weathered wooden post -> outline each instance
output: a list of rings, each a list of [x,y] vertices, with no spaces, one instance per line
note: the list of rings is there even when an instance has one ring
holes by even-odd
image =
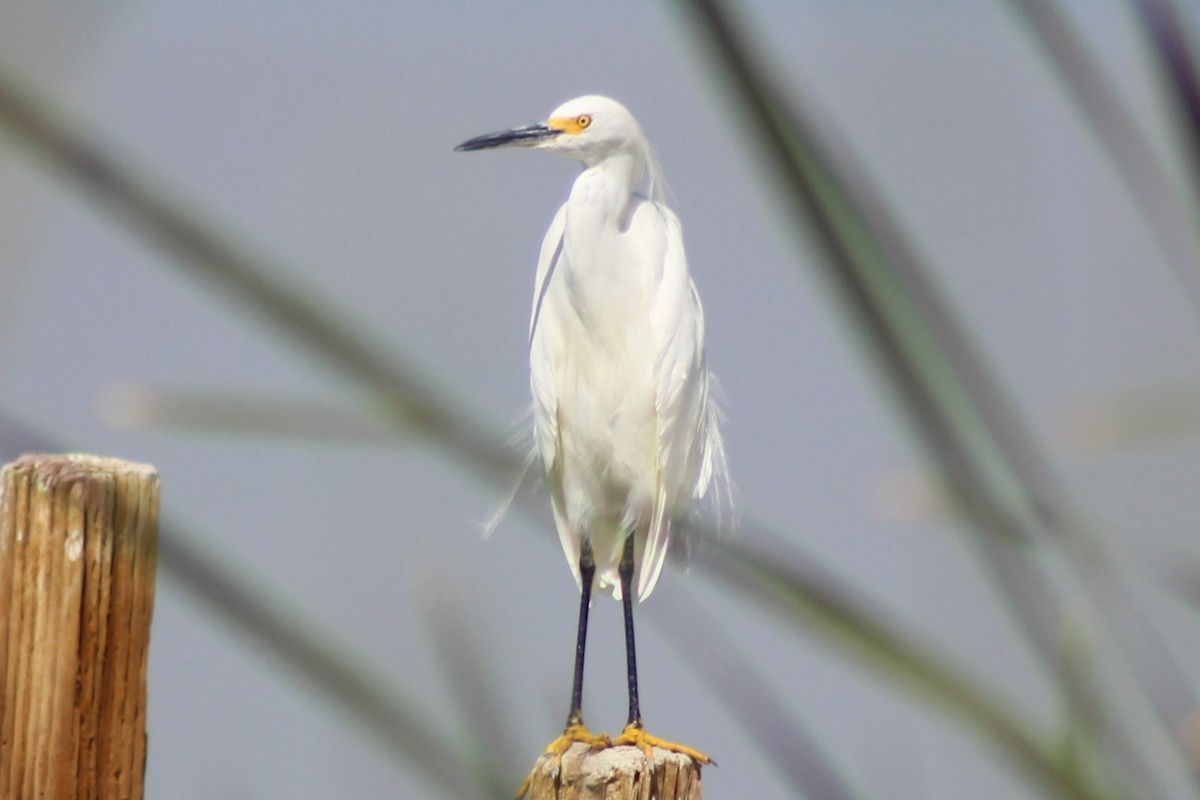
[[[652,769],[642,751],[632,745],[593,750],[587,744],[575,743],[556,764],[552,757],[543,755],[533,767],[527,800],[676,800],[702,800],[700,767],[687,756],[655,748]]]
[[[158,478],[154,468],[104,457],[27,455],[4,467],[0,477],[0,796],[6,800],[141,800],[146,757],[146,672],[157,544]]]

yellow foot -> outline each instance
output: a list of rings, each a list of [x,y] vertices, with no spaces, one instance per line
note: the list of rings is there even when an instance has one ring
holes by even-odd
[[[551,756],[557,761],[577,742],[582,742],[595,749],[603,749],[613,745],[607,734],[593,734],[583,723],[569,725],[560,736],[550,742],[545,749],[543,754]],[[525,797],[531,786],[533,775],[532,769],[524,780],[516,794],[517,800]]]
[[[634,723],[627,726],[617,737],[612,740],[612,745],[633,745],[642,750],[648,761],[653,762],[653,748],[656,747],[687,756],[699,764],[717,764],[710,757],[699,751],[684,745],[664,740],[650,734],[638,723]]]

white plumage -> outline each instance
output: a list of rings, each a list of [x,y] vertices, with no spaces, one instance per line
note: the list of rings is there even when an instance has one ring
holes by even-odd
[[[655,746],[686,754],[698,765],[712,762],[703,752],[650,735],[644,728],[639,705],[632,602],[646,598],[656,585],[671,543],[694,504],[726,477],[724,452],[704,354],[704,320],[700,301],[688,272],[679,221],[665,203],[658,167],[638,123],[620,103],[601,96],[584,96],[558,107],[547,122],[472,138],[457,148],[476,151],[519,144],[576,157],[585,166],[545,235],[537,267],[529,334],[530,377],[536,454],[544,466],[562,548],[582,591],[571,704],[564,733],[549,744],[545,752],[558,759],[577,741],[592,747],[637,745],[651,762]],[[584,725],[582,711],[583,677],[588,615],[593,581],[623,600],[629,697],[629,722],[617,738],[594,734]],[[531,785],[532,772],[517,793],[522,798]]]
[[[536,146],[576,157],[585,165],[546,234],[538,264],[530,326],[530,373],[536,446],[547,475],[558,533],[577,582],[581,535],[592,541],[599,584],[620,597],[617,569],[626,533],[635,532],[635,599],[647,598],[657,582],[673,535],[694,501],[704,498],[714,478],[723,476],[725,461],[704,355],[704,321],[701,303],[688,272],[679,219],[665,203],[657,165],[637,122],[622,105],[606,97],[588,96],[569,101],[551,114],[551,124],[590,119],[583,129],[543,140]]]

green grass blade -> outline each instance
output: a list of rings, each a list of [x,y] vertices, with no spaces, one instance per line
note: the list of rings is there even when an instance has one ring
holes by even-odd
[[[1200,228],[1200,55],[1195,50],[1200,46],[1189,40],[1187,22],[1182,16],[1172,0],[1133,0],[1132,4],[1151,44],[1152,53],[1157,60],[1169,97],[1174,101],[1176,126],[1184,151],[1184,157],[1190,168],[1190,190],[1197,214],[1194,223]]]
[[[121,384],[104,391],[98,402],[101,417],[110,424],[120,427],[237,436],[251,436],[318,443],[396,446],[413,440],[404,427],[378,415],[369,416],[359,409],[328,403],[306,402],[292,398],[127,384]]]
[[[922,257],[843,144],[847,137],[829,135],[832,125],[807,117],[804,107],[790,103],[780,86],[756,58],[763,50],[752,46],[716,0],[691,0],[684,4],[707,39],[710,60],[719,66],[740,116],[755,135],[784,219],[801,221],[826,257],[820,263],[897,400],[940,472],[940,479],[973,526],[986,535],[977,538],[980,553],[1049,674],[1062,675],[1056,668],[1070,582],[1051,583],[1031,554],[1012,546],[1013,542],[1056,542],[1097,617],[1102,619],[1123,598],[1102,547],[1080,519],[1028,429],[926,271]],[[1123,731],[1113,729],[1106,744],[1132,787],[1156,785],[1141,748]],[[1072,695],[1088,688],[1059,681],[1068,710],[1103,709],[1102,699]]]
[[[755,744],[755,748],[775,769],[783,781],[793,788],[797,797],[813,800],[867,800],[830,760],[804,724],[781,705],[781,699],[771,689],[770,677],[757,668],[753,660],[743,655],[740,649],[709,614],[697,610],[697,600],[693,597],[680,601],[669,599],[657,609],[665,623],[655,626],[679,651],[682,660],[708,687],[709,695],[722,705],[729,716]]]
[[[1065,762],[1059,760],[1053,747],[1010,710],[1010,706],[937,656],[929,648],[907,640],[880,610],[869,608],[812,566],[788,564],[798,559],[785,557],[780,546],[773,546],[769,554],[741,543],[709,541],[696,562],[700,568],[775,616],[781,622],[803,634],[814,634],[834,643],[842,651],[968,725],[1042,787],[1059,797],[1096,800],[1118,796],[1092,785]]]
[[[1069,528],[1050,522],[1049,508],[1061,502],[1061,495],[1019,418],[1012,412],[999,385],[923,269],[919,255],[870,189],[864,176],[848,166],[849,158],[836,159],[812,120],[806,119],[750,56],[751,49],[720,6],[710,0],[692,0],[686,4],[710,41],[709,51],[724,70],[740,116],[766,146],[757,148],[772,176],[783,219],[804,220],[808,236],[826,255],[820,263],[913,426],[927,445],[956,501],[988,531],[1019,541],[1043,534],[1062,537]]]
[[[502,701],[502,684],[497,678],[495,648],[487,649],[488,633],[485,629],[488,612],[492,606],[476,597],[463,584],[430,578],[417,584],[417,606],[440,672],[444,676],[462,724],[470,733],[463,739],[470,747],[471,760],[476,766],[480,783],[491,787],[496,797],[508,797],[519,785],[525,773],[520,766],[528,755],[518,752],[515,745],[514,727]]]
[[[1190,216],[1186,211],[1189,194],[1180,186],[1154,150],[1135,116],[1121,100],[1114,86],[1105,79],[1103,72],[1052,0],[1006,0],[1008,5],[1034,39],[1103,150],[1129,196],[1131,208],[1148,228],[1200,321],[1200,228],[1194,205]]]
[[[288,669],[312,685],[322,696],[336,704],[404,765],[453,797],[498,798],[507,796],[495,790],[500,780],[482,764],[468,765],[462,745],[442,737],[433,719],[393,689],[385,690],[383,680],[370,674],[326,633],[317,632],[311,623],[298,620],[253,588],[256,583],[217,561],[194,544],[194,537],[186,536],[168,521],[160,530],[159,565],[169,577]]]

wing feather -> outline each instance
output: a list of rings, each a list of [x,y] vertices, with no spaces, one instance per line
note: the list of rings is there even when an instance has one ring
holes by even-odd
[[[712,419],[703,346],[703,313],[696,290],[689,276],[679,220],[669,209],[660,206],[658,210],[663,216],[665,236],[662,271],[653,315],[656,356],[654,371],[655,405],[658,427],[658,457],[655,495],[638,582],[638,600],[648,597],[659,578],[672,535],[676,535],[692,501],[704,495],[713,470],[710,454],[720,449],[719,433]]]
[[[560,355],[542,345],[546,338],[542,326],[556,324],[551,320],[542,318],[542,309],[564,253],[563,248],[566,214],[565,203],[554,218],[543,241],[536,270],[529,334],[530,381],[533,402],[534,446],[546,472],[557,530],[564,553],[577,583],[581,582],[578,565],[581,542],[579,533],[568,518],[562,483],[562,457],[555,359]]]

